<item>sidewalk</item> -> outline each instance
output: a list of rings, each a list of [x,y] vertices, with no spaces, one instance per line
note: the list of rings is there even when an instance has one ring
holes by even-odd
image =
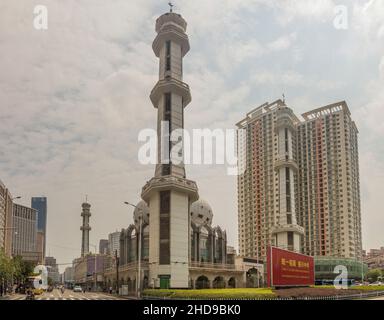
[[[137,297],[135,296],[129,296],[114,294],[116,293],[111,294],[103,292],[104,295],[113,297],[127,300],[137,300]]]

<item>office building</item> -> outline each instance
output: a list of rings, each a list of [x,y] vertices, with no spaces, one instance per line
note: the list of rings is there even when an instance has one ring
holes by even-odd
[[[117,232],[110,233],[108,237],[108,242],[109,248],[108,246],[109,253],[114,256],[116,251],[118,256],[120,255],[120,232],[116,231]]]
[[[45,257],[46,251],[47,222],[47,198],[45,197],[33,197],[31,200],[31,207],[36,210],[37,210],[37,228],[38,234],[37,245],[41,253],[41,257]]]
[[[37,210],[17,204],[13,204],[13,224],[12,222],[14,228],[12,246],[12,256],[21,256],[24,260],[33,262],[37,263],[39,259],[39,254],[36,247],[37,243],[36,239],[37,235]]]
[[[0,179],[0,250],[4,250],[4,251],[7,256],[10,256],[12,252],[12,243],[14,231],[12,224],[12,215],[13,207],[12,196],[9,190]]]
[[[108,254],[110,253],[109,248],[109,240],[105,239],[101,239],[99,242],[99,253],[102,254]]]

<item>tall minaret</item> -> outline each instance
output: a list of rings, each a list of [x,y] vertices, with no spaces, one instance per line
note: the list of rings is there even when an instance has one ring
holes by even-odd
[[[82,232],[82,240],[81,255],[82,257],[88,254],[89,252],[89,230],[90,232],[91,228],[89,225],[89,221],[91,214],[90,209],[91,205],[86,202],[82,204],[82,211],[81,215],[83,219],[82,227],[81,225],[80,229]]]
[[[279,212],[275,226],[272,232],[275,246],[292,251],[301,252],[301,238],[304,233],[304,228],[297,224],[295,205],[295,195],[294,191],[295,185],[294,181],[298,168],[294,158],[293,143],[293,138],[296,133],[296,118],[292,110],[285,105],[285,101],[281,101],[277,111],[275,128],[275,132],[278,136],[278,157],[275,163],[275,170],[277,171],[279,182]]]
[[[155,172],[155,176],[143,187],[142,198],[149,204],[150,218],[150,246],[149,256],[150,274],[149,279],[155,279],[154,283],[155,287],[188,288],[189,284],[189,237],[190,219],[189,212],[190,204],[198,199],[198,192],[196,183],[186,179],[184,164],[164,161],[170,158],[172,148],[175,144],[182,145],[182,138],[177,142],[171,142],[170,137],[172,130],[184,128],[184,109],[191,101],[189,86],[183,82],[183,58],[190,49],[188,37],[185,32],[187,24],[181,15],[174,13],[171,8],[170,12],[159,17],[156,22],[156,29],[157,35],[153,43],[153,51],[159,59],[159,80],[152,91],[150,98],[158,113],[157,125],[158,139],[158,162]],[[182,157],[183,149],[178,149],[177,154]]]

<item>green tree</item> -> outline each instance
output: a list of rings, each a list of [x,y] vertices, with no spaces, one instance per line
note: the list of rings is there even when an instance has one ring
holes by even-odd
[[[0,250],[0,280],[4,281],[8,280],[11,276],[12,272],[12,263],[10,258],[6,256],[3,250]]]
[[[382,270],[378,269],[374,269],[370,270],[367,274],[367,278],[370,282],[374,282],[378,281],[379,277],[383,276],[382,275]]]
[[[24,262],[21,256],[17,256],[12,259],[13,264],[14,274],[14,278],[17,282],[21,283],[25,282],[27,278],[33,274],[34,265],[31,262],[25,261]]]

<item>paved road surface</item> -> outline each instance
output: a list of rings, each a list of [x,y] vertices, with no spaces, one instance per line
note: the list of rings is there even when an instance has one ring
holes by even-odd
[[[51,292],[46,292],[41,295],[36,295],[35,298],[37,300],[123,300],[117,297],[106,294],[94,292],[90,292],[82,293],[74,292],[71,290],[66,289],[63,295],[60,290],[55,289]],[[15,294],[9,297],[9,300],[25,300],[26,295]]]

